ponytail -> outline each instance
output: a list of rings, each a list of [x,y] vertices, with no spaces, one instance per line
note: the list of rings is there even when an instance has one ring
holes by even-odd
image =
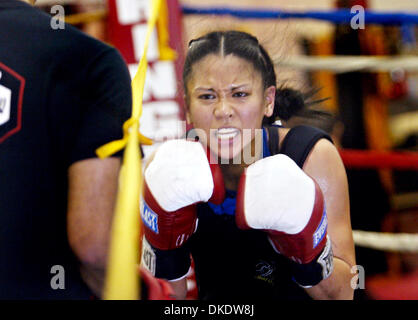
[[[264,119],[264,124],[271,124],[278,120],[286,121],[293,117],[298,115],[306,117],[310,117],[317,113],[315,110],[310,109],[310,106],[319,104],[324,101],[330,98],[326,98],[317,100],[310,100],[320,89],[316,89],[312,90],[305,94],[300,91],[290,88],[286,88],[280,87],[276,89],[275,100],[274,108],[272,116]]]
[[[300,111],[305,108],[305,103],[304,98],[301,92],[290,88],[276,88],[275,102],[273,116],[282,120],[287,120]]]

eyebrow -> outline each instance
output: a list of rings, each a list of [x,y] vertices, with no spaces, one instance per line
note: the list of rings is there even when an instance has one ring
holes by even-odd
[[[235,86],[231,86],[231,89],[234,90],[240,89],[245,87],[249,87],[251,85],[247,83],[246,83],[244,84],[243,84]]]
[[[198,87],[193,90],[198,91],[212,91],[210,92],[216,91],[213,88],[209,87]],[[233,85],[229,88],[233,91],[241,88],[250,86],[250,84],[246,84],[248,83],[244,84],[235,86]]]
[[[216,91],[212,88],[206,87],[198,87],[193,90],[195,91]]]

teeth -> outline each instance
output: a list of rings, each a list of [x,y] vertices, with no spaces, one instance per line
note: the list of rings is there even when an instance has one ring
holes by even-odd
[[[237,136],[239,132],[239,130],[235,128],[222,128],[217,131],[217,137],[220,139],[229,139],[233,138]]]
[[[218,134],[225,134],[234,133],[238,130],[235,128],[220,128],[222,129],[218,129]]]

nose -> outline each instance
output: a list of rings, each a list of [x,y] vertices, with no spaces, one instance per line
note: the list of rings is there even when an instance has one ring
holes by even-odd
[[[232,117],[234,112],[233,109],[233,108],[228,102],[226,99],[222,99],[217,103],[215,107],[214,112],[215,117],[220,119],[224,118],[227,119]]]

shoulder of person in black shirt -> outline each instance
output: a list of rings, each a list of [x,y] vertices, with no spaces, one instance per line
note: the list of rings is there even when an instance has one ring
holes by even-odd
[[[102,145],[122,137],[122,124],[129,118],[131,111],[131,94],[130,77],[125,63],[117,50],[84,34],[67,23],[64,29],[51,29],[51,16],[19,0],[1,0],[0,5],[0,86],[11,92],[10,117],[0,125],[0,152],[2,160],[0,171],[0,180],[8,183],[0,183],[0,224],[8,227],[1,230],[0,259],[1,297],[7,299],[82,299],[92,297],[92,291],[99,297],[103,280],[110,223],[112,217],[120,163],[119,157],[100,160],[96,157],[95,150]],[[51,269],[53,265],[62,265],[65,271],[65,289],[53,289]],[[80,262],[84,282],[78,270]],[[85,281],[90,285],[88,290]]]

